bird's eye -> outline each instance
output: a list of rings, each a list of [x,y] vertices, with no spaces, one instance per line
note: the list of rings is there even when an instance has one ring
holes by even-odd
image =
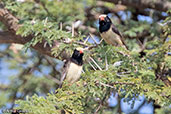
[[[110,22],[110,21],[107,17],[106,22]]]

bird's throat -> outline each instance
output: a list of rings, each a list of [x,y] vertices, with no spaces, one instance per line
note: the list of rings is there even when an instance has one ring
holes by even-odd
[[[101,33],[105,32],[109,30],[111,26],[111,23],[100,23],[99,29],[100,33]]]
[[[81,66],[82,64],[83,66],[83,61],[81,57],[79,58],[74,59],[76,58],[72,58],[70,59],[71,61],[72,62],[76,64]]]

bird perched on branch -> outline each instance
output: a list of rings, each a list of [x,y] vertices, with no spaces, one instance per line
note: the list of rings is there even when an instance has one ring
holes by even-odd
[[[83,57],[84,53],[83,52],[83,48],[76,48],[73,53],[70,59],[65,62],[63,70],[63,75],[61,79],[61,83],[65,78],[68,82],[72,83],[76,82],[80,77],[81,75],[83,63]]]
[[[125,44],[124,40],[122,36],[118,30],[112,22],[110,18],[106,15],[103,14],[99,16],[99,29],[101,37],[105,40],[105,42],[114,46],[121,46],[125,48],[126,49],[128,49],[126,45]]]

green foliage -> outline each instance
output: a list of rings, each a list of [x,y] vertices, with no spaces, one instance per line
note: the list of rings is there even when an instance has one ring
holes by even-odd
[[[171,19],[171,16],[169,16],[164,20],[164,25],[163,29],[165,33],[164,35],[166,35],[166,36],[171,34],[171,21],[170,23]],[[170,10],[167,12],[168,14],[169,15],[171,14],[171,10]]]
[[[0,103],[0,107],[3,107],[8,100],[6,97],[6,93],[5,92],[0,94],[1,99],[2,99]]]
[[[157,109],[156,113],[159,114],[167,114],[171,113],[171,111],[170,107],[168,107],[161,109]]]
[[[20,108],[24,109],[22,110],[27,110],[29,113],[34,114],[40,114],[44,113],[48,114],[60,112],[61,109],[65,111],[66,112],[79,113],[83,113],[83,107],[84,103],[82,102],[80,102],[84,99],[86,90],[82,87],[78,87],[78,86],[74,84],[75,85],[69,86],[68,85],[66,86],[64,85],[62,89],[58,89],[57,92],[57,94],[52,93],[47,95],[44,99],[44,97],[39,97],[36,95],[30,98],[31,97],[27,97],[26,101],[22,101],[22,100],[17,101],[17,104],[20,104]]]
[[[35,21],[35,24],[32,24],[31,21],[25,22],[21,28],[20,26],[20,28],[17,32],[17,34],[19,34],[25,37],[31,34],[32,35],[34,35],[34,37],[31,41],[26,44],[27,48],[31,46],[31,45],[34,46],[38,43],[41,43],[43,40],[48,42],[46,43],[51,46],[52,46],[52,41],[62,39],[62,38],[64,39],[72,36],[71,35],[71,34],[64,31],[59,30],[57,27],[58,27],[56,23],[47,22],[47,19],[46,19],[42,21]]]
[[[51,107],[52,112],[55,110],[53,106],[58,106],[57,110],[64,110],[65,112],[80,113],[93,113],[98,106],[97,99],[102,100],[105,96],[105,92],[110,92],[108,91],[114,89],[114,91],[119,93],[120,97],[125,97],[127,102],[133,98],[139,95],[145,95],[149,99],[153,99],[162,106],[169,106],[171,101],[166,97],[171,95],[170,87],[165,86],[163,82],[155,79],[155,74],[153,69],[156,69],[153,64],[161,63],[162,58],[164,58],[163,54],[156,54],[154,59],[147,61],[147,60],[151,54],[147,54],[147,58],[140,60],[137,54],[132,53],[131,59],[116,52],[118,49],[111,46],[100,47],[94,51],[98,53],[98,55],[93,55],[95,60],[99,59],[99,61],[96,61],[104,71],[95,70],[90,70],[89,71],[90,67],[87,63],[85,66],[85,72],[82,76],[82,79],[75,84],[69,86],[66,82],[62,88],[57,90],[57,94],[50,94],[45,98],[33,97],[25,101],[16,102],[23,107],[18,107],[23,109],[34,110],[32,113],[39,113],[36,111],[40,111],[41,108],[43,108],[40,113],[46,113],[47,109]],[[105,59],[105,55],[109,64],[110,63],[107,70],[105,70]],[[116,67],[113,64],[117,61],[122,61],[123,61],[120,66]],[[26,106],[27,103],[34,103],[33,107],[30,107],[30,105]],[[110,87],[104,86],[104,84],[112,86]],[[158,50],[163,49],[161,46]],[[49,97],[54,100],[49,100]],[[35,103],[35,101],[38,101],[38,104]],[[107,97],[108,98],[110,94],[108,94]]]

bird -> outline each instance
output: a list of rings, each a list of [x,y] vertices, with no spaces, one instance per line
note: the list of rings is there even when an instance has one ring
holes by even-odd
[[[69,59],[70,60],[67,60],[64,64],[63,70],[63,74],[62,74],[63,76],[61,77],[61,81],[62,83],[64,79],[65,80],[70,83],[71,83],[71,84],[75,82],[80,78],[82,70],[83,64],[83,57],[84,53],[83,51],[84,49],[79,47],[75,49],[72,55]]]
[[[121,46],[128,50],[128,48],[125,43],[123,37],[116,27],[112,22],[111,20],[107,15],[103,14],[99,16],[99,29],[100,35],[104,40],[107,44],[110,44],[114,46]]]

